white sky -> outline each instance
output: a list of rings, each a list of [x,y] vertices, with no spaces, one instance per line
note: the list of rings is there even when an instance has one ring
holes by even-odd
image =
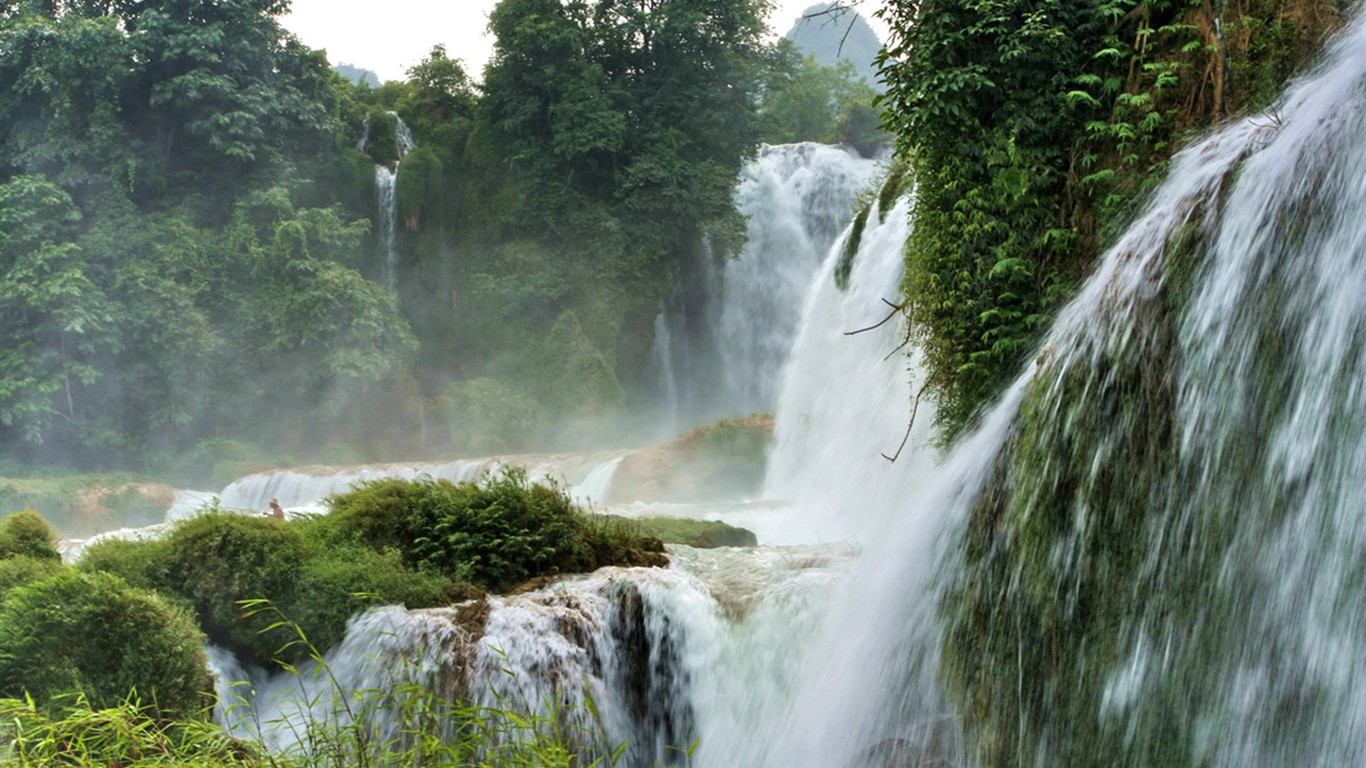
[[[331,64],[348,63],[377,72],[383,80],[404,79],[406,68],[420,62],[436,43],[445,43],[449,56],[462,60],[468,73],[477,80],[492,50],[493,40],[486,32],[487,16],[498,0],[293,0],[291,13],[281,19],[283,25],[310,47],[326,49]],[[769,21],[777,36],[785,33],[805,9],[818,0],[778,0]],[[859,8],[881,37],[885,37],[883,24],[870,16],[877,2],[862,2]]]

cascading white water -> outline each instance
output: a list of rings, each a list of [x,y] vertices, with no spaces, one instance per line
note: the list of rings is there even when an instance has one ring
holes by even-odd
[[[272,673],[242,667],[230,652],[210,647],[208,657],[217,682],[218,702],[214,719],[235,736],[264,744],[276,752],[293,753],[308,749],[309,728],[315,724],[360,725],[377,744],[400,739],[403,722],[394,716],[393,698],[410,685],[447,697],[459,686],[461,670],[471,657],[461,656],[475,640],[461,625],[454,610],[407,611],[399,607],[376,608],[352,618],[344,641],[324,657],[325,668],[311,660],[294,670]]]
[[[602,501],[613,473],[625,454],[622,450],[581,454],[501,456],[457,460],[441,463],[382,464],[351,467],[312,467],[264,472],[246,476],[231,483],[220,494],[220,503],[229,509],[263,510],[273,497],[286,508],[316,508],[326,496],[345,491],[357,483],[384,478],[412,479],[424,476],[454,482],[469,482],[507,466],[523,467],[531,480],[552,480],[565,485],[571,496],[582,503]]]
[[[658,322],[647,379],[653,383],[655,400],[661,404],[660,432],[670,434],[723,417],[771,411],[776,401],[781,371],[795,335],[803,296],[829,249],[851,217],[859,194],[874,180],[878,165],[841,148],[808,143],[762,147],[757,159],[744,169],[736,189],[736,206],[748,221],[746,246],[738,258],[720,264],[707,246],[679,277]]]
[[[923,376],[917,372],[917,355],[905,353],[905,323],[893,306],[899,302],[902,267],[901,251],[909,230],[910,198],[905,198],[889,212],[871,211],[844,292],[837,287],[834,275],[842,248],[834,248],[807,295],[799,333],[786,368],[763,496],[793,501],[793,525],[807,526],[813,539],[868,541],[886,530],[906,492],[925,482],[934,465],[934,451],[926,449],[935,413],[929,401],[916,401]]]
[[[396,113],[391,112],[386,114],[395,121],[395,143],[396,159],[392,167],[381,163],[375,166],[376,202],[377,219],[376,224],[376,236],[380,252],[383,284],[391,290],[396,290],[397,280],[398,242],[396,185],[399,167],[404,157],[417,147],[410,129]],[[364,151],[369,141],[370,127],[367,121],[358,147]]]

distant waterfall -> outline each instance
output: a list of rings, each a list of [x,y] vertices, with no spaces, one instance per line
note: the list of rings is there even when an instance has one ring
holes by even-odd
[[[398,236],[396,184],[399,166],[406,155],[417,147],[410,129],[396,113],[390,111],[387,116],[393,118],[395,125],[395,160],[392,166],[377,162],[375,170],[376,198],[376,235],[384,285],[392,291],[397,287]],[[365,152],[370,141],[371,128],[367,121],[358,148]]]
[[[795,335],[803,296],[829,249],[852,216],[859,194],[874,180],[878,165],[841,148],[808,143],[762,147],[757,159],[743,170],[735,192],[737,208],[748,219],[747,244],[737,259],[720,261],[706,242],[679,275],[656,324],[654,346],[646,374],[659,415],[661,433],[675,434],[685,428],[724,417],[771,411],[776,402],[781,372]]]
[[[318,466],[260,472],[240,478],[226,486],[219,496],[223,507],[242,510],[264,510],[272,497],[286,508],[310,508],[319,506],[326,496],[343,492],[361,482],[387,478],[410,479],[425,477],[456,482],[471,482],[510,466],[523,467],[532,481],[552,481],[562,484],[578,503],[602,502],[616,468],[627,453],[621,450],[578,454],[535,454],[498,456],[441,462],[394,463],[340,467]]]

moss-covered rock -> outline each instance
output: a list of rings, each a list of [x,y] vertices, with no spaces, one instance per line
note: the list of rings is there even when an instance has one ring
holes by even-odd
[[[758,545],[754,532],[721,521],[660,517],[650,517],[631,520],[644,532],[668,544],[678,544],[699,548],[734,547],[750,547]]]
[[[774,420],[771,415],[757,414],[751,416],[726,420],[692,430],[670,441],[628,454],[619,464],[604,500],[607,504],[666,501],[688,503],[740,498],[757,493],[764,477],[768,447],[772,439]]]

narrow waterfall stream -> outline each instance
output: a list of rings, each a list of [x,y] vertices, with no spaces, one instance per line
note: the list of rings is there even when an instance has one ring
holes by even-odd
[[[842,249],[836,242],[810,282],[775,396],[779,421],[763,494],[781,517],[785,545],[713,550],[673,549],[670,569],[606,569],[522,594],[492,598],[476,632],[456,611],[375,610],[358,617],[328,660],[344,687],[383,688],[397,680],[558,713],[628,745],[621,766],[876,768],[913,765],[1340,766],[1366,761],[1366,610],[1361,609],[1366,554],[1366,216],[1366,22],[1359,17],[1338,38],[1321,67],[1289,89],[1272,112],[1231,124],[1180,153],[1144,210],[1059,317],[1025,372],[944,456],[928,447],[932,408],[918,399],[916,353],[897,353],[906,330],[894,321],[857,335],[886,317],[899,288],[910,201],[870,215],[845,291],[831,279]],[[235,733],[287,748],[310,701],[292,677],[272,679],[215,656],[221,677],[250,679],[249,705],[219,716]],[[246,504],[272,493],[302,505],[320,489],[282,478],[245,480],[234,490]],[[600,455],[576,470],[581,487],[606,488],[620,455]],[[420,470],[454,477],[481,471],[476,464]],[[666,344],[678,334],[661,319]]]
[[[397,180],[399,168],[405,156],[417,147],[410,128],[396,113],[390,112],[386,115],[394,120],[394,164],[377,163],[375,167],[376,211],[376,239],[378,243],[382,283],[392,291],[397,288],[397,266],[399,249],[397,211]],[[358,148],[365,152],[370,139],[370,127],[368,122]]]

